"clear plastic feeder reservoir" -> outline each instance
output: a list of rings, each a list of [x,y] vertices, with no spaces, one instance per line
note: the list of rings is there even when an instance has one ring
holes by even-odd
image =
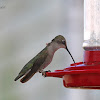
[[[100,0],[84,0],[84,39],[83,48],[86,50],[94,50],[92,51],[96,50],[94,51],[99,50],[100,50]]]

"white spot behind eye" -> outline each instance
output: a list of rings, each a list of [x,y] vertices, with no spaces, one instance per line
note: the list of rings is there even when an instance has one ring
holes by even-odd
[[[62,40],[62,42],[65,42],[65,40]]]

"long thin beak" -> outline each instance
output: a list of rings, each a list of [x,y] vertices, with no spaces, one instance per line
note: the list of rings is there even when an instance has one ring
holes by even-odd
[[[75,61],[73,57],[67,47],[66,48],[66,49],[70,55],[74,63],[75,63]]]

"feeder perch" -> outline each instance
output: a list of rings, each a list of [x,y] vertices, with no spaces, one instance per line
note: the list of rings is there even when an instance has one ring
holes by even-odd
[[[65,87],[70,88],[74,88],[91,89],[100,89],[100,0],[84,0],[84,41],[83,45],[84,51],[84,57],[83,62],[79,62],[74,64],[72,64],[68,67],[62,70],[56,70],[53,72],[46,72],[46,77],[56,77],[61,78],[63,79],[63,83]]]

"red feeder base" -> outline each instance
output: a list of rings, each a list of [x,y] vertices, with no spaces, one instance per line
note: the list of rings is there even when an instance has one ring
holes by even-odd
[[[91,89],[100,89],[100,51],[85,51],[84,58],[84,62],[74,63],[76,64],[71,64],[70,67],[66,68],[63,70],[57,70],[54,72],[47,72],[46,75],[48,77],[56,77],[63,78],[63,83],[65,87],[70,88],[68,87],[75,88]]]

